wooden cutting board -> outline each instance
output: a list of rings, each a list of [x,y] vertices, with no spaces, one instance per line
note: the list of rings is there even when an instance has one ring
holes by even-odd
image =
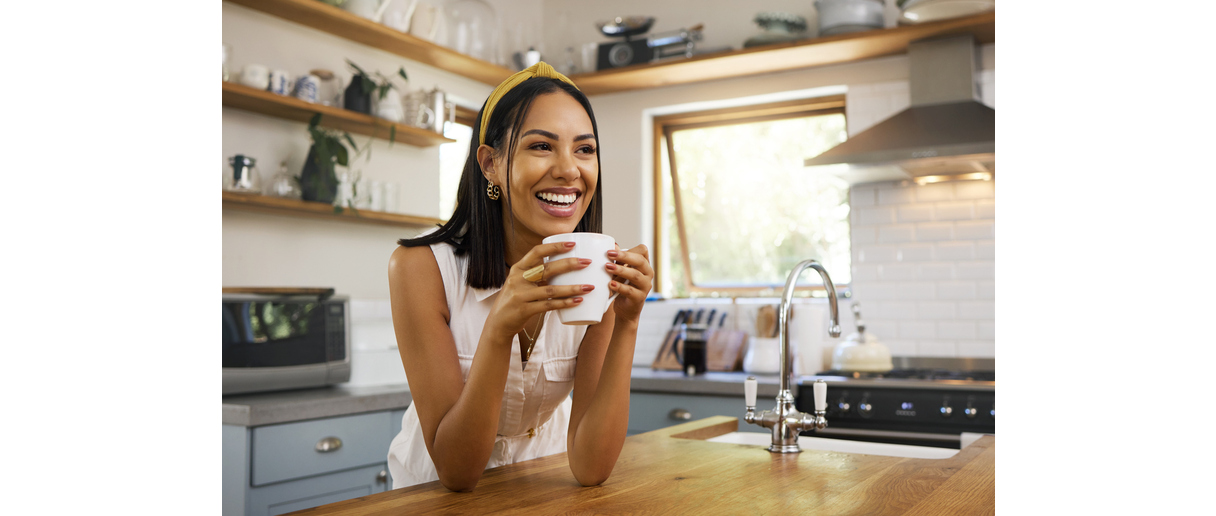
[[[742,370],[742,353],[748,337],[746,332],[738,330],[720,330],[712,330],[708,340],[709,355],[707,361],[707,368],[711,371],[729,371]]]

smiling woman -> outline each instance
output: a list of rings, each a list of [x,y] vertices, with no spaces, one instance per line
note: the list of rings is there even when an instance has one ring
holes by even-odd
[[[596,485],[608,479],[623,445],[628,421],[630,377],[639,317],[654,278],[646,246],[607,251],[608,291],[618,295],[596,325],[550,324],[549,311],[580,305],[588,292],[606,285],[549,285],[546,281],[559,274],[586,269],[594,260],[582,258],[545,259],[571,250],[573,243],[542,243],[546,237],[571,232],[599,233],[602,219],[598,130],[589,101],[572,82],[543,62],[511,76],[491,94],[479,113],[460,181],[455,209],[449,221],[428,235],[400,241],[390,260],[388,273],[394,330],[413,400],[390,447],[388,461],[395,488],[436,480],[456,492],[474,489],[484,469],[567,451],[572,474],[582,485]],[[539,277],[524,275],[543,265]]]

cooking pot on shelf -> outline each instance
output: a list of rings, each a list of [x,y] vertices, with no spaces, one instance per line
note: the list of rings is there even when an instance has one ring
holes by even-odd
[[[818,14],[819,37],[879,29],[884,28],[884,12],[885,6],[883,0],[815,0],[814,5]]]
[[[887,347],[879,341],[877,337],[872,334],[865,333],[865,325],[860,315],[858,303],[853,303],[852,307],[858,331],[852,334],[834,348],[832,363],[832,369],[842,371],[873,372],[888,372],[893,369],[893,365],[890,353]]]

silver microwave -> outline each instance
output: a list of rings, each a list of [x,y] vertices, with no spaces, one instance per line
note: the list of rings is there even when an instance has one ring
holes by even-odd
[[[285,288],[223,288],[223,395],[316,387],[348,382],[351,374],[351,353],[348,297],[335,295],[331,289]]]

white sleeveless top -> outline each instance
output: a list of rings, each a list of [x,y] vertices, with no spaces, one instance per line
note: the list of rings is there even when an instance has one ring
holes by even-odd
[[[511,359],[493,451],[487,464],[486,469],[566,451],[566,441],[577,355],[587,327],[562,325],[554,312],[547,312],[527,369],[522,371],[518,336],[513,338]],[[485,324],[499,288],[478,289],[468,286],[466,280],[468,255],[456,257],[452,245],[442,243],[431,245],[443,282],[450,318],[449,324],[454,340],[463,380],[467,383],[470,367]],[[391,442],[387,459],[394,489],[437,480],[436,468],[426,448],[415,406],[411,404],[403,416],[401,432]]]

